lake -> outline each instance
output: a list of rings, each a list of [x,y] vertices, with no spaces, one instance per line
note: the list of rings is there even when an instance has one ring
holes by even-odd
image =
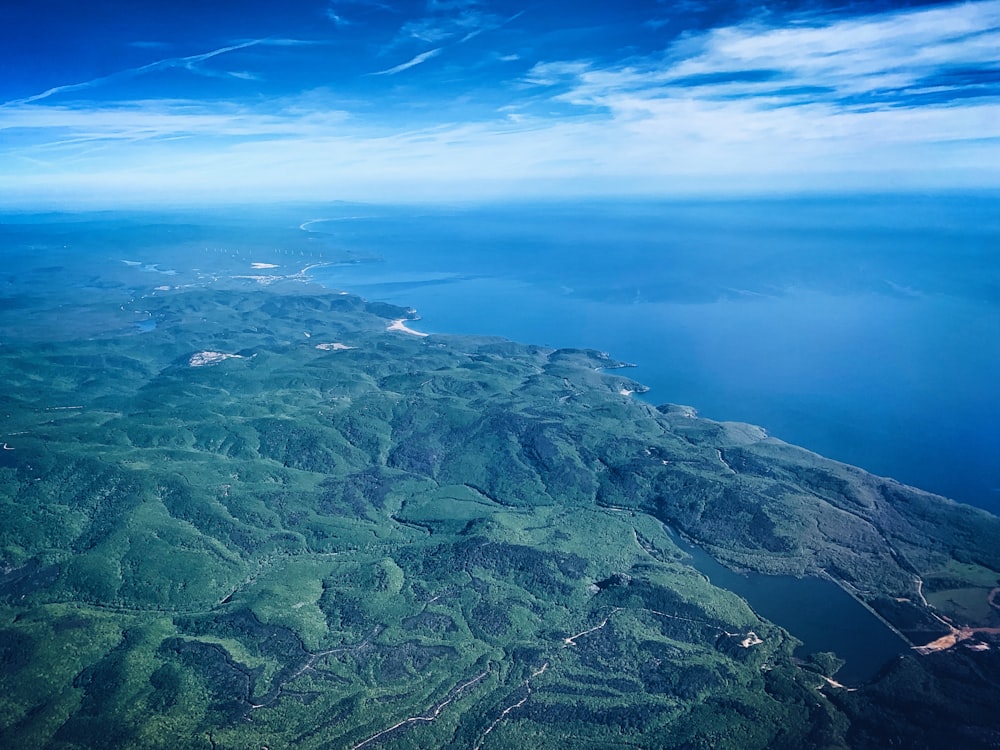
[[[805,658],[809,653],[834,652],[845,662],[835,676],[838,681],[849,686],[872,680],[889,661],[910,650],[909,645],[886,626],[876,617],[831,580],[815,577],[796,578],[791,576],[737,573],[722,565],[703,550],[686,543],[677,534],[671,534],[672,541],[691,556],[693,566],[708,577],[713,585],[732,591],[747,601],[757,614],[782,627],[803,643],[795,652]]]

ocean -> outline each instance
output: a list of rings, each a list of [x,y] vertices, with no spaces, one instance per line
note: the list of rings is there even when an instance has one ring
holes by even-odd
[[[485,334],[556,347],[590,347],[637,365],[631,376],[650,388],[647,401],[689,404],[707,418],[758,423],[775,437],[952,498],[1000,513],[1000,197],[993,195],[817,197],[739,201],[550,203],[393,209],[338,205],[317,212],[302,228],[317,244],[351,252],[359,261],[312,269],[312,278],[328,286],[415,308],[422,319],[411,327],[430,333]]]

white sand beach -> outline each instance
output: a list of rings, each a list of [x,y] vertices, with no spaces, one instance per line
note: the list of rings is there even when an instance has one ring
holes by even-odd
[[[395,331],[402,332],[421,337],[427,337],[429,334],[411,329],[406,325],[406,319],[395,319],[387,328],[388,331]]]

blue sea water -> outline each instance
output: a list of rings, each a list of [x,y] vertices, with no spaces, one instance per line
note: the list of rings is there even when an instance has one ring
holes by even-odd
[[[632,376],[651,388],[648,401],[689,404],[705,417],[762,424],[773,436],[902,481],[1000,513],[1000,197],[994,195],[825,198],[714,202],[560,204],[381,210],[338,207],[303,227],[318,242],[347,250],[371,261],[315,268],[313,277],[329,286],[416,308],[422,319],[413,327],[431,333],[486,334],[559,347],[593,347],[638,365]]]

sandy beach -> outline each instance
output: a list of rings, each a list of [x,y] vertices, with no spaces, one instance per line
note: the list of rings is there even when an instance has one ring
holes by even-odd
[[[393,320],[386,330],[402,332],[421,337],[427,337],[429,334],[410,329],[406,324],[406,319],[399,319]]]

